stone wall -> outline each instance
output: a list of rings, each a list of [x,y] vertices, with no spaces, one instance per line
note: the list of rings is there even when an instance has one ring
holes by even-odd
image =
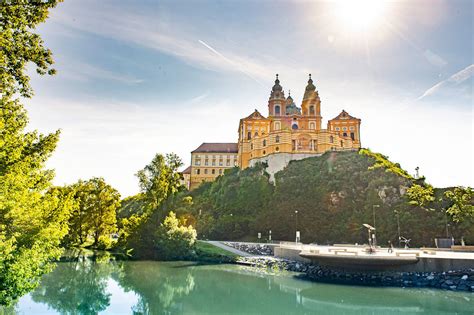
[[[256,267],[284,270],[302,273],[301,277],[314,281],[355,285],[383,286],[406,287],[426,287],[453,290],[474,292],[474,269],[461,270],[444,272],[391,272],[387,271],[379,272],[349,271],[337,270],[297,261],[267,257],[242,257],[237,260],[238,263]]]
[[[267,244],[250,243],[238,242],[224,242],[224,244],[231,247],[250,254],[258,256],[273,256],[274,254],[274,249],[275,245]]]

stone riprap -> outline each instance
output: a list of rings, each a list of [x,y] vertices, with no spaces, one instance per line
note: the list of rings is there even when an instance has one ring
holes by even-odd
[[[258,256],[273,256],[274,252],[273,247],[266,244],[251,243],[237,242],[224,242],[224,244],[231,247],[250,254]]]
[[[474,292],[474,269],[455,271],[450,271],[437,273],[433,272],[395,272],[385,271],[381,272],[359,271],[348,271],[333,269],[316,265],[289,260],[270,257],[240,257],[236,263],[262,268],[268,268],[272,270],[284,270],[302,273],[301,277],[315,281],[334,283],[377,286],[414,287],[425,287]]]

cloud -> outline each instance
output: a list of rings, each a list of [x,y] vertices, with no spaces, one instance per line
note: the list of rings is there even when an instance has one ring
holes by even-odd
[[[457,85],[465,81],[470,78],[474,75],[474,64],[471,64],[462,70],[454,74],[447,79],[440,82],[439,82],[425,91],[421,96],[416,99],[420,100],[428,96],[432,95],[441,89],[451,85]]]
[[[75,60],[74,62],[58,63],[58,65],[62,70],[61,75],[66,78],[75,80],[84,81],[88,81],[92,78],[95,78],[109,80],[120,82],[126,84],[137,84],[143,82],[144,80],[136,78],[132,76],[118,73],[94,66],[93,65]]]
[[[254,57],[256,55],[253,51],[253,57],[247,55],[237,54],[222,46],[218,52],[203,40],[196,40],[197,32],[181,31],[187,28],[179,24],[179,20],[173,23],[173,19],[166,23],[161,21],[160,12],[136,12],[132,9],[128,10],[124,7],[105,2],[84,4],[80,2],[71,1],[62,5],[51,13],[50,23],[55,25],[49,28],[69,28],[106,37],[155,50],[178,58],[194,66],[215,71],[240,72],[262,85],[261,80],[270,80],[274,75],[273,65],[277,64],[276,60],[267,58],[260,60]],[[294,72],[295,68],[283,65],[278,63],[279,72]],[[100,5],[100,8],[93,8]],[[214,53],[209,54],[209,50]]]

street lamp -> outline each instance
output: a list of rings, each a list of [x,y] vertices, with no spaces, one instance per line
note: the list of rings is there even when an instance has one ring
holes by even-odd
[[[297,221],[298,216],[298,212],[299,211],[295,210],[295,222],[296,238],[296,243],[298,243],[299,239],[300,234],[299,236],[298,225],[298,219]]]
[[[399,215],[399,211],[397,210],[393,211],[396,213],[397,220],[397,224],[398,238],[398,245],[400,249],[401,246],[401,241],[400,226]]]
[[[269,238],[268,239],[270,243],[272,240],[272,233],[270,229],[269,231]]]
[[[380,208],[380,205],[373,205],[373,221],[374,237],[374,241],[373,239],[374,243],[374,248],[376,245],[376,239],[375,235],[376,225],[376,219],[375,208]]]
[[[367,227],[368,233],[369,251],[370,253],[375,252],[375,246],[374,248],[373,243],[375,240],[375,228],[369,225],[364,223],[363,225],[366,229]],[[374,232],[374,234],[372,236],[371,233],[373,230]]]

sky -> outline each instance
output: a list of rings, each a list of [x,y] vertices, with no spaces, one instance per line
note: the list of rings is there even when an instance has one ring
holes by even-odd
[[[61,129],[61,139],[47,166],[56,170],[55,184],[61,185],[98,176],[103,177],[125,197],[139,192],[136,173],[152,160],[155,154],[174,152],[182,158],[186,168],[190,160],[190,152],[204,142],[237,142],[239,119],[247,116],[256,109],[267,116],[267,101],[277,72],[286,95],[289,91],[299,106],[310,72],[322,101],[323,126],[343,109],[362,120],[361,129],[362,146],[386,155],[412,174],[417,166],[428,182],[437,187],[460,185],[474,187],[473,155],[473,88],[474,84],[473,35],[473,2],[469,0],[417,0],[383,1],[383,7],[371,0],[329,1],[113,1],[66,0],[51,11],[49,19],[36,30],[53,53],[57,76],[38,76],[30,67],[35,97],[26,101],[30,116],[30,128],[46,133]]]

